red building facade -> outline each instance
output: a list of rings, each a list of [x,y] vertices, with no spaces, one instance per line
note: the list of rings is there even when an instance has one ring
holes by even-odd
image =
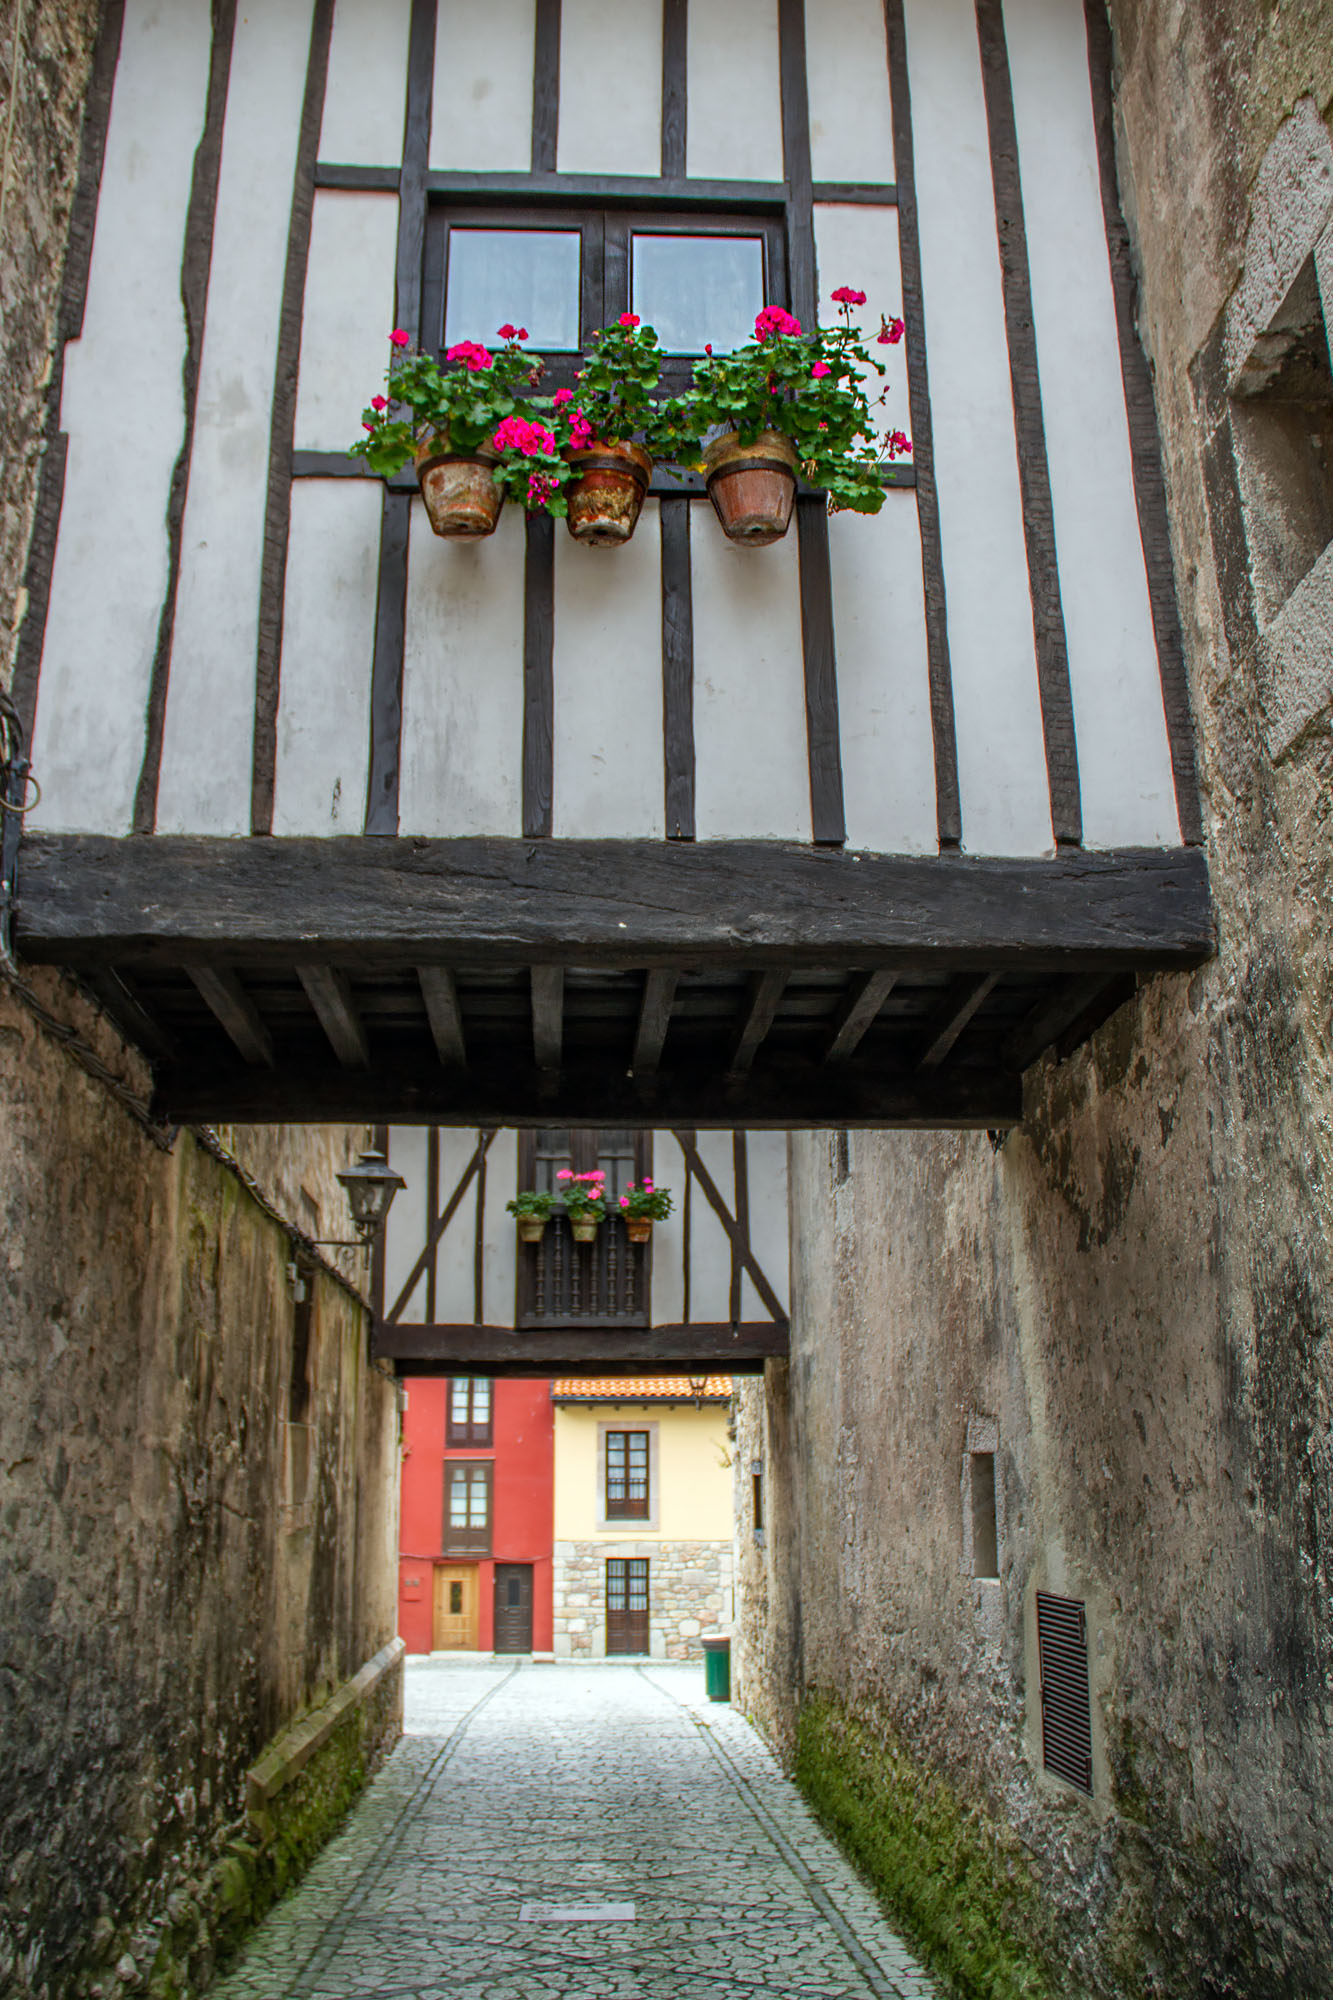
[[[401,1492],[399,1629],[411,1653],[456,1649],[539,1654],[552,1651],[553,1415],[549,1380],[491,1380],[480,1377],[415,1377],[407,1381]]]

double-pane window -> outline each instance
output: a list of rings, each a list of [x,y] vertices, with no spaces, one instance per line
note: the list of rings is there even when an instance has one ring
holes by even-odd
[[[606,1519],[647,1520],[650,1513],[649,1433],[645,1430],[608,1430],[605,1434]]]
[[[492,1466],[490,1462],[447,1461],[445,1467],[444,1551],[453,1554],[488,1554],[491,1547],[492,1485]]]
[[[492,1387],[490,1379],[485,1377],[455,1377],[450,1380],[447,1428],[447,1445],[454,1446],[474,1444],[489,1445],[492,1440]]]

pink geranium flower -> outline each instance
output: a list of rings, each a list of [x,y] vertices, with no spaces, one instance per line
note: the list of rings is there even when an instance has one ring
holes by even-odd
[[[633,329],[640,325],[640,317],[630,312],[624,312],[619,317],[619,324],[626,329]]]
[[[392,343],[400,347],[404,347],[410,344],[410,335],[405,329],[394,329],[389,336]]]
[[[464,341],[447,350],[446,359],[451,362],[460,362],[469,370],[475,372],[490,368],[493,363],[493,357],[485,347],[476,342]]]
[[[378,395],[372,398],[371,406],[378,411],[382,411],[388,407],[387,398]]]
[[[761,340],[772,334],[799,335],[801,331],[800,322],[790,313],[778,306],[768,306],[757,315],[754,328],[756,337]]]
[[[811,370],[812,378],[819,379],[829,375],[831,371],[829,365],[821,360],[814,363]]]
[[[522,341],[528,337],[526,328],[517,328],[511,324],[507,323],[498,329],[498,337],[506,341]]]
[[[890,321],[882,316],[880,332],[877,336],[877,344],[896,344],[903,338],[905,324],[902,318],[896,318]]]
[[[913,448],[911,440],[900,429],[889,432],[886,442],[888,453],[891,458],[900,455],[910,454]]]
[[[581,411],[571,412],[569,423],[571,446],[575,449],[586,449],[594,440],[594,431],[590,422]]]
[[[528,455],[549,454],[555,450],[554,434],[535,421],[512,415],[498,425],[492,437],[493,448],[499,452],[514,450]]]
[[[562,387],[556,390],[552,399],[555,406],[560,406],[573,400],[574,392],[567,387]]]
[[[562,1180],[569,1180],[574,1178],[572,1170],[566,1169],[562,1169],[557,1172],[556,1178]]]
[[[852,306],[858,306],[864,304],[867,296],[864,291],[854,289],[850,287],[844,286],[833,291],[831,297],[835,302]]]

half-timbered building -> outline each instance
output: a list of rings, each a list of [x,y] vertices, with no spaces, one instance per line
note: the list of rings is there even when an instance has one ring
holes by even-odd
[[[1048,1045],[1071,1046],[1144,975],[1205,957],[1212,937],[1154,423],[1113,172],[1106,25],[1076,0],[490,0],[109,1],[79,186],[16,678],[10,802],[39,800],[4,853],[19,951],[75,970],[154,1061],[159,1110],[175,1119],[389,1119],[457,1126],[747,1128],[860,1123],[1003,1127],[1019,1117],[1021,1071]],[[741,303],[785,305],[808,327],[845,284],[866,291],[866,325],[902,311],[907,338],[887,353],[897,419],[915,442],[876,516],[828,515],[822,493],[801,491],[791,534],[765,550],[726,541],[695,473],[657,470],[634,542],[608,553],[510,504],[494,536],[467,546],[434,538],[409,478],[380,483],[346,452],[398,326],[429,352],[527,310],[542,349],[568,372],[594,329],[629,308],[669,319],[675,368]]]

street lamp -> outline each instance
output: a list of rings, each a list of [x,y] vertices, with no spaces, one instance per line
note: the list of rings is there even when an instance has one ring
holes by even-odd
[[[396,1193],[406,1185],[404,1178],[393,1169],[382,1152],[370,1149],[361,1153],[356,1164],[340,1171],[336,1176],[347,1194],[353,1222],[359,1235],[354,1239],[309,1239],[313,1247],[343,1247],[370,1248],[373,1240],[383,1226]]]

